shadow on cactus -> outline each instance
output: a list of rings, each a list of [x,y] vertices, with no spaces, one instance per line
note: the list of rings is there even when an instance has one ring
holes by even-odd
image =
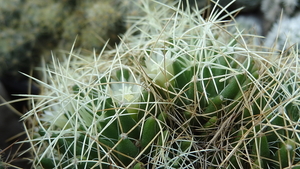
[[[280,55],[266,51],[260,47],[253,45],[251,39],[236,28],[235,24],[222,20],[232,16],[233,12],[220,16],[226,9],[219,12],[213,8],[210,16],[206,20],[200,16],[206,9],[190,12],[189,8],[182,10],[180,6],[159,2],[143,1],[145,15],[123,35],[122,43],[114,50],[104,51],[98,56],[82,56],[71,51],[68,57],[62,62],[53,61],[52,67],[45,69],[45,76],[49,81],[39,81],[44,87],[44,95],[36,96],[37,102],[33,102],[33,109],[26,114],[25,118],[34,120],[39,132],[28,133],[35,157],[34,164],[46,168],[138,168],[278,168],[299,167],[299,131],[298,127],[299,113],[299,62],[297,52]],[[254,35],[249,37],[258,38]]]

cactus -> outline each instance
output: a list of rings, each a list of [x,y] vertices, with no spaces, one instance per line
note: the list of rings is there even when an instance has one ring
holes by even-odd
[[[273,22],[279,18],[280,16],[281,11],[283,10],[283,15],[286,16],[290,16],[294,14],[295,14],[299,1],[297,0],[290,0],[286,1],[282,0],[273,0],[275,1],[269,0],[265,0],[267,1],[262,1],[261,8],[261,10],[264,14],[266,20]]]
[[[28,72],[29,66],[28,64],[24,65],[24,61],[26,63],[32,63],[32,54],[30,50],[32,50],[34,45],[35,39],[35,37],[23,31],[18,31],[10,28],[6,28],[1,31],[0,36],[1,40],[0,44],[1,64],[0,75],[2,79],[4,75],[5,76],[21,77],[19,76],[18,75],[18,71],[27,72]]]
[[[0,8],[0,15],[1,17],[0,22],[1,28],[7,28],[5,27],[15,28],[17,27],[19,23],[20,13],[20,9],[19,7],[24,4],[23,3],[21,0],[15,0],[9,1],[1,0],[0,3],[2,4]]]
[[[6,63],[1,70],[1,78],[5,78],[9,76],[20,78],[19,71],[29,73],[32,65],[36,66],[40,65],[40,59],[42,55],[47,61],[51,61],[51,56],[49,51],[54,51],[62,49],[70,49],[77,36],[76,47],[82,47],[88,50],[97,49],[101,49],[109,38],[113,47],[119,40],[116,34],[123,32],[121,14],[117,11],[115,6],[107,0],[99,2],[94,0],[84,1],[86,2],[63,0],[65,1],[50,0],[46,2],[42,2],[37,0],[18,0],[4,1],[2,0],[0,9],[1,37],[1,46],[0,50],[2,63]]]
[[[300,19],[300,15],[297,15],[297,16],[290,18],[284,18],[273,25],[273,26],[267,35],[265,41],[265,46],[272,47],[277,50],[289,50],[287,49],[294,45],[298,45],[300,41],[299,35],[297,27],[297,23],[298,23]]]
[[[298,6],[299,2],[298,0],[264,0],[266,1],[261,1],[261,6],[260,6],[262,14],[263,14],[264,22],[264,26],[263,24],[264,30],[264,34],[266,35],[272,28],[273,24],[274,24],[284,18],[294,17],[294,16],[298,15],[299,11],[299,10]],[[277,31],[275,34],[279,35],[278,34]]]
[[[164,125],[163,122],[157,119],[160,113],[158,112],[157,116],[151,116],[147,111],[154,107],[149,107],[143,110],[136,106],[141,100],[145,86],[138,81],[139,77],[135,76],[134,71],[130,67],[118,64],[119,60],[115,60],[110,64],[115,65],[111,70],[104,74],[95,81],[91,79],[89,86],[74,83],[71,90],[72,99],[64,103],[68,110],[64,113],[59,110],[55,110],[47,111],[40,120],[46,122],[44,126],[39,131],[39,138],[44,144],[48,144],[53,148],[37,159],[36,164],[45,167],[62,166],[66,167],[71,166],[78,166],[79,168],[94,167],[100,167],[107,168],[111,166],[128,167],[135,165],[139,163],[143,164],[143,159],[148,158],[146,152],[154,151],[156,142]],[[75,105],[78,100],[87,102],[78,107]],[[151,136],[144,132],[154,131]],[[55,150],[58,154],[54,158],[52,155]],[[154,124],[148,124],[152,117]],[[52,103],[53,108],[57,106]],[[103,67],[107,64],[103,62]],[[154,126],[157,130],[152,130]],[[140,155],[140,159],[136,158]],[[54,132],[56,130],[61,132]]]
[[[103,51],[98,55],[86,56],[71,52],[64,61],[59,62],[54,59],[51,67],[44,69],[49,81],[35,80],[43,86],[44,94],[37,96],[32,108],[23,119],[34,119],[38,133],[27,132],[35,154],[34,167],[65,168],[77,167],[81,168],[224,168],[277,168],[297,166],[299,162],[299,143],[297,123],[299,119],[299,79],[298,56],[292,47],[284,56],[269,52],[255,45],[248,35],[243,35],[236,25],[224,24],[224,18],[232,17],[233,12],[229,12],[224,16],[217,17],[225,11],[213,11],[207,19],[201,18],[203,10],[191,12],[174,3],[151,1],[151,9],[149,0],[143,2],[145,15],[123,35],[122,43],[113,50]]]
[[[100,50],[108,39],[111,41],[110,44],[114,45],[118,40],[117,34],[123,32],[122,24],[122,20],[121,13],[117,10],[117,6],[113,6],[111,2],[106,0],[100,1],[91,0],[89,1],[83,1],[85,2],[78,1],[75,6],[73,10],[71,11],[71,15],[67,17],[63,23],[62,42],[61,40],[60,48],[71,48],[76,36],[79,36],[76,40],[76,46],[81,47],[87,50],[95,49]]]
[[[34,1],[28,1],[23,5],[21,13],[22,13],[20,20],[19,28],[21,29],[32,33],[35,34],[40,41],[47,39],[48,41],[53,42],[58,41],[59,35],[62,30],[61,25],[63,19],[68,11],[63,9],[63,7],[62,3],[56,2],[51,0],[44,3],[40,1],[32,0]],[[44,46],[48,46],[46,44],[45,42]],[[50,44],[53,45],[55,44]]]

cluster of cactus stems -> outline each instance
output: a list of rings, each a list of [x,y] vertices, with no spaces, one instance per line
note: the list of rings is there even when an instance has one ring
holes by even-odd
[[[99,55],[89,56],[81,56],[72,50],[64,62],[59,63],[54,59],[52,67],[45,69],[45,76],[48,80],[43,81],[37,80],[43,87],[44,94],[36,97],[32,110],[27,113],[24,118],[36,124],[32,131],[29,127],[27,131],[35,158],[33,162],[34,166],[46,168],[216,168],[300,168],[299,135],[298,123],[299,119],[299,63],[297,51],[293,49],[288,53],[279,54],[268,52],[254,45],[234,26],[222,20],[226,17],[232,17],[232,12],[223,17],[218,16],[227,9],[219,12],[213,10],[207,20],[201,17],[203,10],[196,10],[190,13],[189,8],[182,9],[181,5],[174,6],[160,2],[144,1],[143,5],[146,15],[130,28],[123,37],[122,42],[115,50],[103,51]],[[147,8],[149,3],[156,8]],[[159,11],[155,13],[152,9]]]

